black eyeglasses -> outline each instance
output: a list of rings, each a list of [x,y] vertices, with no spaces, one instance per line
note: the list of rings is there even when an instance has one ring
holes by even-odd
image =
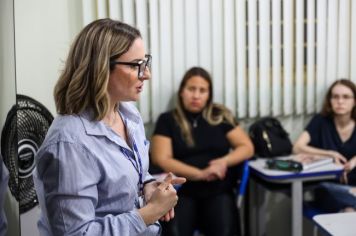
[[[145,56],[146,60],[139,60],[136,62],[128,62],[112,61],[111,60],[110,65],[113,66],[117,64],[126,65],[137,67],[138,67],[138,78],[142,78],[147,67],[150,71],[151,68],[151,65],[152,57],[150,54],[146,54]]]

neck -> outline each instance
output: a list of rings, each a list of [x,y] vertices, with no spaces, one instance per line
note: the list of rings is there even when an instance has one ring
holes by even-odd
[[[111,127],[112,126],[115,124],[116,120],[117,113],[115,108],[113,106],[107,113],[104,118],[105,119],[103,119],[106,124]]]
[[[336,125],[340,127],[344,127],[354,122],[352,118],[351,120],[351,116],[347,115],[337,115],[339,116],[334,116],[334,121]]]
[[[186,110],[184,110],[184,112],[186,116],[186,118],[193,128],[197,128],[199,125],[200,121],[202,117],[202,110],[201,112],[193,113]]]
[[[201,115],[203,112],[203,110],[197,112],[193,112],[186,110],[188,109],[183,108],[183,110],[186,115],[191,117],[195,117]]]

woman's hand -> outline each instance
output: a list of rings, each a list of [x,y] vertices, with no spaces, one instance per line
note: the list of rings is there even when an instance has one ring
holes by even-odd
[[[178,178],[179,180],[173,181],[173,173],[168,173],[164,180],[158,185],[149,197],[149,200],[147,200],[147,205],[139,209],[137,209],[147,226],[148,225],[153,223],[162,217],[167,217],[169,221],[172,215],[174,218],[174,211],[172,214],[170,211],[176,204],[178,200],[177,193],[172,184],[176,181],[180,182],[184,181],[185,183],[185,178]],[[154,185],[147,188],[147,193],[153,190],[151,189]],[[168,216],[166,216],[168,212]]]
[[[209,162],[209,166],[208,166],[200,171],[199,175],[197,175],[194,179],[194,180],[201,181],[212,181],[220,179],[221,180],[225,178],[227,169],[227,162],[225,158],[219,158]]]
[[[347,173],[352,171],[356,166],[356,156],[354,156],[354,157],[350,159],[350,160],[345,163],[344,168],[344,169]]]
[[[333,157],[335,163],[341,165],[345,164],[347,161],[347,159],[342,155],[338,152],[334,151],[329,151],[328,154],[329,155],[332,157]]]
[[[162,182],[163,181],[153,181],[144,185],[144,189],[143,190],[144,196],[146,203],[149,201],[153,193],[156,189]],[[174,185],[178,185],[182,184],[186,182],[186,179],[182,177],[174,177],[172,176],[171,184]]]
[[[201,174],[198,176],[197,180],[204,181],[213,181],[219,179],[219,175],[222,175],[219,173],[219,169],[215,166],[212,165],[207,167],[202,170],[201,169]]]
[[[143,194],[144,192],[144,198],[146,202],[147,203],[151,198],[153,193],[159,185],[161,183],[158,181],[153,181],[144,185]]]
[[[161,221],[165,221],[167,222],[174,218],[175,215],[174,208],[171,208],[165,215],[160,218]],[[182,177],[174,177],[171,182],[171,185],[178,185],[182,184],[186,182],[186,179]],[[172,187],[174,186],[169,186]]]
[[[356,166],[356,156],[353,157],[353,158],[346,162],[344,166],[344,170],[343,174],[341,178],[341,182],[346,183],[344,184],[348,184],[348,176],[347,178],[348,173],[352,171]]]
[[[173,176],[170,172],[166,177],[164,181],[155,181],[148,183],[144,186],[144,195],[146,203],[149,202],[154,192],[157,188],[160,185],[164,182],[168,182],[171,177],[169,176],[172,175],[172,179],[171,180],[168,188],[174,188],[173,185],[178,184],[182,184],[186,182],[186,179],[181,177],[173,177]],[[160,218],[160,220],[164,221],[168,221],[174,218],[174,208],[171,208],[165,215]]]
[[[227,159],[224,157],[220,158],[218,158],[213,160],[209,162],[209,167],[210,167],[216,172],[214,173],[217,177],[217,178],[221,180],[225,178],[228,166],[227,163]],[[208,182],[210,179],[211,178],[208,178]]]

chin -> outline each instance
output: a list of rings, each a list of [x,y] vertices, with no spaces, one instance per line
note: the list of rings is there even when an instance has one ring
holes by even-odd
[[[188,111],[194,113],[198,113],[202,111],[204,109],[200,108],[195,107],[191,108],[187,108]]]
[[[139,96],[130,96],[132,97],[127,97],[123,99],[119,100],[122,102],[137,102],[135,101],[139,100]]]
[[[340,111],[334,111],[335,116],[351,116],[351,113],[350,112]]]
[[[136,101],[135,102],[139,100],[140,98],[140,96],[138,95],[134,97],[130,100],[132,101]]]

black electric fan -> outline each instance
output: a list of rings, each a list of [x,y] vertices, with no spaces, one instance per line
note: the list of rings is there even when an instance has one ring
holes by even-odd
[[[39,102],[25,95],[17,95],[16,98],[17,102],[10,110],[7,115],[3,130],[1,134],[1,153],[10,175],[9,182],[9,187],[12,194],[19,203],[20,213],[24,213],[31,209],[38,204],[37,196],[35,190],[32,175],[35,165],[34,157],[37,151],[44,139],[49,127],[53,121],[53,117],[49,111]]]

